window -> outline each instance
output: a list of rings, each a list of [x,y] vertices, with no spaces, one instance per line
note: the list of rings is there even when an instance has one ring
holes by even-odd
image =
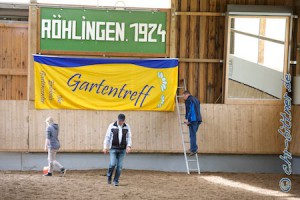
[[[264,17],[256,18],[246,18],[243,17],[239,18],[234,18],[231,24],[231,28],[234,46],[231,50],[231,54],[235,56],[255,63],[260,64],[272,69],[282,72],[284,63],[284,46],[286,30],[286,18],[268,18]]]

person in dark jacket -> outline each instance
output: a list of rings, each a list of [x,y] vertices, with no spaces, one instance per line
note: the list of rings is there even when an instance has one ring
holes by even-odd
[[[56,160],[56,155],[60,147],[60,143],[58,139],[59,129],[58,124],[54,123],[54,121],[52,117],[48,117],[45,122],[46,122],[47,126],[46,131],[45,150],[45,151],[48,150],[48,173],[43,176],[52,176],[52,175],[54,168],[55,168],[59,169],[61,174],[64,176],[66,173],[66,169],[57,161]]]
[[[130,152],[132,144],[131,139],[131,133],[130,126],[126,123],[125,122],[125,115],[123,114],[119,114],[118,116],[118,120],[113,123],[110,124],[107,130],[106,135],[104,141],[104,146],[103,151],[106,155],[109,149],[110,155],[110,162],[109,167],[107,173],[108,180],[108,184],[111,184],[113,173],[116,166],[116,170],[115,175],[113,181],[114,186],[118,186],[119,184],[119,178],[121,174],[123,164],[123,160],[125,156],[125,154]]]
[[[201,125],[202,119],[200,109],[200,104],[199,100],[195,97],[191,95],[189,91],[184,91],[183,96],[185,103],[186,111],[184,123],[188,125],[186,126],[189,126],[190,141],[190,152],[189,156],[195,155],[196,154],[198,149],[196,137],[196,134],[198,130],[200,123]]]

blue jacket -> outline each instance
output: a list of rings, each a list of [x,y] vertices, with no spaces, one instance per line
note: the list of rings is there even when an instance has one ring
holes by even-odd
[[[48,148],[53,149],[59,149],[60,147],[60,143],[58,139],[59,129],[58,124],[51,124],[53,125],[49,125],[46,129],[46,138],[51,141],[50,142],[48,145]]]
[[[202,120],[200,109],[200,104],[199,100],[195,97],[191,95],[186,99],[185,103],[186,111],[186,113],[185,118],[190,122],[198,122],[199,124],[203,121]]]

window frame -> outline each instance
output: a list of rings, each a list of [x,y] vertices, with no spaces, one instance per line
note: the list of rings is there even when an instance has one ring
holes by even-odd
[[[253,15],[229,15],[227,12],[225,21],[226,25],[225,34],[225,49],[224,53],[225,57],[225,61],[224,80],[225,80],[224,101],[225,104],[261,104],[278,105],[282,105],[283,101],[284,101],[283,97],[280,99],[268,99],[246,98],[234,98],[228,97],[228,89],[229,81],[228,77],[229,71],[229,60],[231,40],[231,20],[235,18],[259,18],[263,17],[270,18],[285,18],[286,20],[286,25],[284,47],[284,54],[283,77],[287,74],[288,70],[289,62],[290,58],[289,60],[290,39],[291,41],[290,35],[292,24],[292,16],[272,15],[265,16],[263,15],[251,16]],[[249,34],[254,36],[260,39],[265,39],[270,41],[283,42],[278,40],[266,37],[259,36],[255,36],[254,34]],[[286,90],[282,81],[282,95],[284,94]],[[245,33],[248,34],[250,33]]]

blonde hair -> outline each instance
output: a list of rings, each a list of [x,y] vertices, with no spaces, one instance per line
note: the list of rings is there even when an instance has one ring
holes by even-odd
[[[46,123],[50,125],[55,123],[54,122],[54,121],[52,117],[50,115],[45,121]]]

